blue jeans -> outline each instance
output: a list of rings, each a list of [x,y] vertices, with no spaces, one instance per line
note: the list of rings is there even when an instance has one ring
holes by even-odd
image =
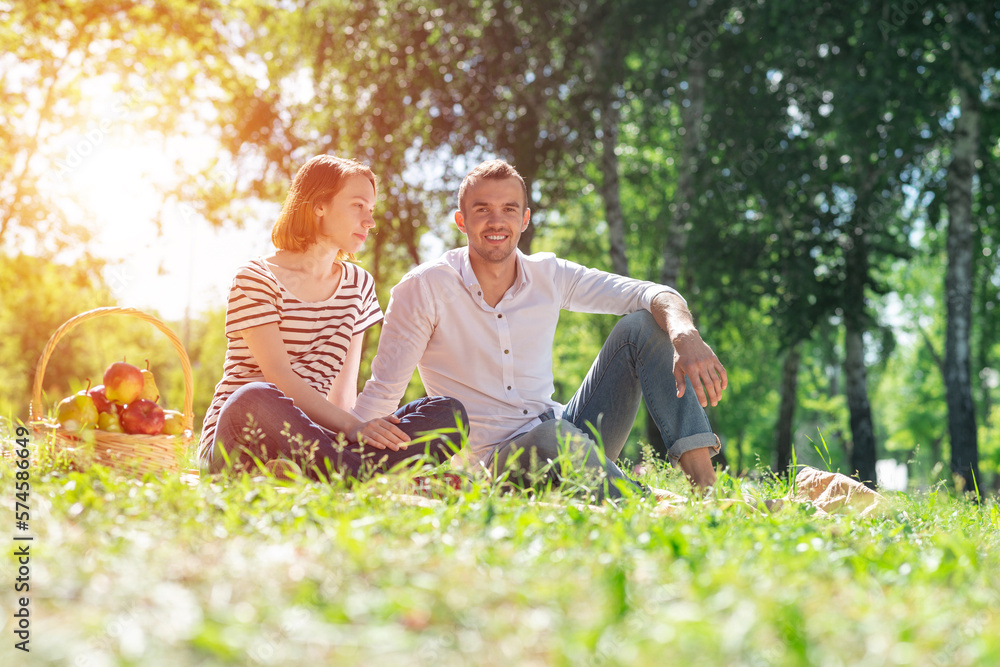
[[[291,459],[312,479],[325,480],[332,474],[363,479],[379,471],[385,471],[402,462],[421,457],[436,463],[447,461],[462,445],[463,430],[468,424],[465,408],[459,401],[445,397],[428,397],[411,402],[394,413],[400,420],[398,426],[412,439],[432,431],[441,431],[397,451],[363,445],[315,423],[272,383],[254,382],[241,387],[230,396],[220,411],[214,445],[208,469],[211,473],[223,472],[228,467],[234,470],[256,470],[258,460],[262,463],[279,458]]]
[[[623,486],[641,494],[645,489],[626,477],[616,464],[633,426],[642,399],[668,447],[668,456],[675,465],[683,453],[708,446],[715,455],[721,448],[689,379],[683,398],[677,398],[673,367],[674,350],[670,339],[648,311],[643,310],[625,316],[617,323],[581,385],[567,406],[562,419],[544,419],[542,424],[498,447],[494,454],[493,469],[498,475],[508,469],[515,481],[527,481],[561,454],[597,482],[588,489],[600,498],[621,498]],[[551,466],[548,472],[562,478],[561,470]]]

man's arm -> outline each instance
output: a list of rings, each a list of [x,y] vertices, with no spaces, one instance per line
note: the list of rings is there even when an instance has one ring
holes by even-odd
[[[380,415],[393,413],[398,407],[416,367],[426,348],[434,329],[432,313],[433,305],[428,298],[419,278],[405,278],[392,291],[381,330],[378,348],[372,364],[371,377],[367,381],[351,412],[362,420],[368,420]]]
[[[728,384],[727,374],[723,366],[711,348],[705,343],[694,325],[693,318],[683,299],[676,292],[664,291],[654,297],[650,310],[655,320],[669,336],[674,347],[674,361],[673,365],[678,397],[682,397],[686,389],[685,377],[690,379],[700,403],[704,407],[717,405]]]
[[[589,268],[566,260],[557,259],[555,277],[562,300],[560,307],[572,311],[622,315],[642,309],[648,309],[661,327],[669,336],[675,349],[674,360],[674,371],[679,398],[686,390],[685,377],[690,377],[700,404],[704,407],[717,404],[728,383],[725,370],[712,350],[702,339],[694,325],[692,316],[683,297],[670,287]]]

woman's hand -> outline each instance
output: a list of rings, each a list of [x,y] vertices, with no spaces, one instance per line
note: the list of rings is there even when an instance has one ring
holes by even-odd
[[[402,447],[406,447],[411,439],[396,425],[400,422],[399,418],[391,413],[385,417],[378,418],[365,422],[360,422],[356,432],[356,438],[361,445],[369,445],[378,449],[389,449],[396,452]]]

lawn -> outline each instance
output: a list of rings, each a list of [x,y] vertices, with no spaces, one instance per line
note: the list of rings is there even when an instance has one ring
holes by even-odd
[[[648,499],[595,509],[555,490],[533,497],[478,482],[461,491],[441,489],[438,499],[417,496],[407,475],[384,477],[351,487],[248,477],[218,481],[175,475],[138,481],[105,469],[71,472],[35,459],[30,488],[30,654],[16,650],[17,558],[3,559],[4,642],[0,664],[139,665],[981,665],[1000,665],[1000,511],[994,501],[978,506],[951,498],[942,488],[918,495],[893,495],[879,516],[825,515],[807,506],[791,506],[773,514],[751,510],[741,503],[689,500],[671,513]],[[717,498],[776,497],[784,491],[778,484],[722,476]],[[0,485],[11,523],[9,554],[25,542],[13,541],[16,493],[10,437],[6,435]],[[644,481],[687,494],[684,482],[671,470],[653,469]]]

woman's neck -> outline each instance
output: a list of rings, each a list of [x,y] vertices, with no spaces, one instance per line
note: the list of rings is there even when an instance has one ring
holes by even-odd
[[[270,259],[273,263],[294,272],[307,275],[316,280],[322,281],[339,272],[336,262],[340,249],[335,247],[325,246],[319,243],[314,243],[303,251],[278,250]]]
[[[336,292],[340,284],[343,268],[341,263],[336,261],[337,250],[320,252],[314,246],[304,252],[280,250],[266,259],[272,272],[287,291],[302,302],[323,302],[331,298]]]

